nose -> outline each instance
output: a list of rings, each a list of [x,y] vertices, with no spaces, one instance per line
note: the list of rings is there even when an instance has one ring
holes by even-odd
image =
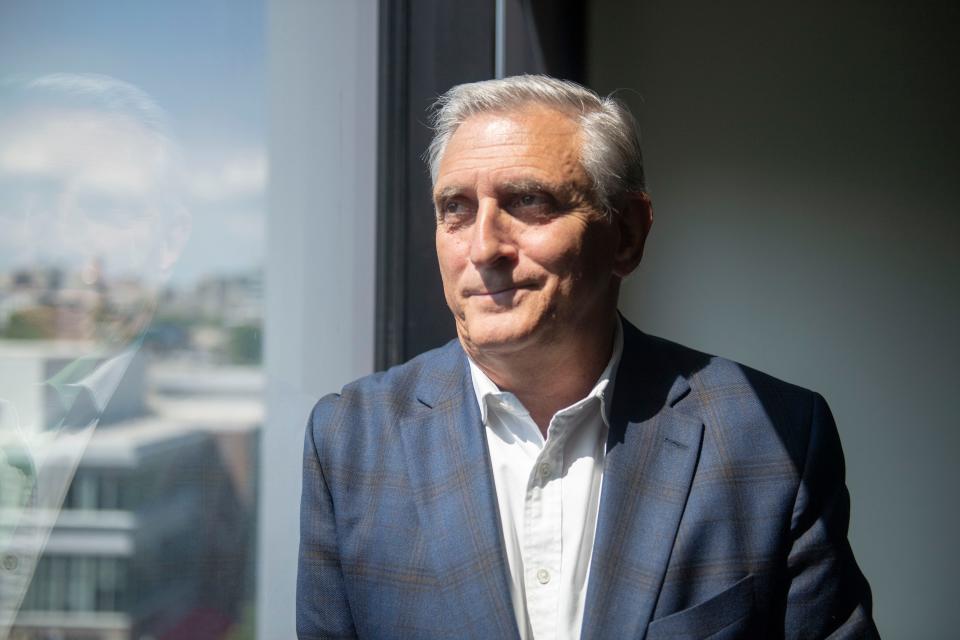
[[[492,265],[502,260],[513,260],[516,256],[516,249],[511,236],[511,222],[509,214],[501,209],[495,199],[483,199],[479,204],[471,239],[470,254],[470,259],[473,264],[479,267]]]

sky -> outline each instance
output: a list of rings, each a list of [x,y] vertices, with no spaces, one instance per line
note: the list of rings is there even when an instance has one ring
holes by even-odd
[[[183,201],[193,217],[191,236],[171,276],[175,283],[187,284],[209,274],[225,274],[259,268],[263,257],[264,192],[268,177],[265,124],[265,9],[263,0],[165,0],[161,2],[132,2],[125,0],[0,0],[0,77],[32,77],[55,73],[103,74],[138,87],[166,112],[172,134],[181,151]]]

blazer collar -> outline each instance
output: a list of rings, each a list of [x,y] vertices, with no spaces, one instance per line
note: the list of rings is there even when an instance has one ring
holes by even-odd
[[[467,358],[465,353],[457,339],[453,339],[432,354],[432,358],[424,360],[414,391],[414,395],[419,402],[430,408],[440,405],[449,400],[462,396],[463,387],[470,384],[470,377]]]
[[[666,355],[664,344],[623,320],[624,346],[613,395],[602,492],[581,638],[642,637],[653,613],[699,457],[703,431],[701,420],[682,411],[690,390],[688,379],[699,363],[679,361]],[[451,612],[468,617],[477,637],[518,638],[517,625],[510,600],[508,568],[490,462],[479,409],[475,400],[466,355],[455,339],[423,363],[414,394],[423,410],[406,415],[401,430],[412,487],[429,542],[428,547]]]
[[[690,392],[688,377],[697,366],[665,356],[663,343],[642,333],[624,320],[625,342],[624,351],[617,377],[604,471],[603,483],[581,638],[643,637],[654,610],[699,457],[703,431],[701,419],[682,413],[681,405]]]
[[[510,599],[508,568],[488,449],[478,406],[474,395],[466,357],[459,344],[454,340],[423,362],[414,393],[420,406],[403,417],[400,429],[411,487],[426,538],[425,561],[434,570],[458,637],[519,639],[517,624]]]

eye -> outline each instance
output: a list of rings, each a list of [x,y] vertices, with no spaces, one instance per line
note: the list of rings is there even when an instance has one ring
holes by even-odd
[[[553,200],[547,195],[540,193],[523,193],[513,196],[510,200],[507,208],[517,215],[547,215],[554,211]]]
[[[438,222],[461,222],[474,214],[475,210],[475,206],[470,202],[463,198],[456,197],[444,200],[439,205],[437,212]]]
[[[443,207],[443,212],[446,214],[455,214],[462,213],[465,207],[461,201],[452,200],[445,203]]]

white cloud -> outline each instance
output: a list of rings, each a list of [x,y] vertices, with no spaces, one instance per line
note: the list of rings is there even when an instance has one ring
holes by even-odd
[[[268,165],[265,149],[257,147],[228,150],[204,149],[183,166],[175,144],[126,115],[93,111],[44,109],[34,111],[0,124],[0,171],[14,178],[50,178],[75,188],[95,190],[107,194],[131,196],[144,195],[157,187],[168,188],[173,185],[164,181],[178,173],[186,194],[201,202],[220,203],[263,195],[268,179]]]
[[[185,178],[188,192],[199,200],[210,202],[222,202],[262,195],[268,180],[268,164],[265,152],[260,148],[251,148],[226,154],[215,160],[208,159],[191,168]]]
[[[171,162],[172,146],[166,139],[127,116],[92,111],[44,109],[33,111],[5,123],[0,130],[0,170],[12,176],[47,178],[55,179],[76,188],[93,190],[108,194],[141,196],[160,185]]]

